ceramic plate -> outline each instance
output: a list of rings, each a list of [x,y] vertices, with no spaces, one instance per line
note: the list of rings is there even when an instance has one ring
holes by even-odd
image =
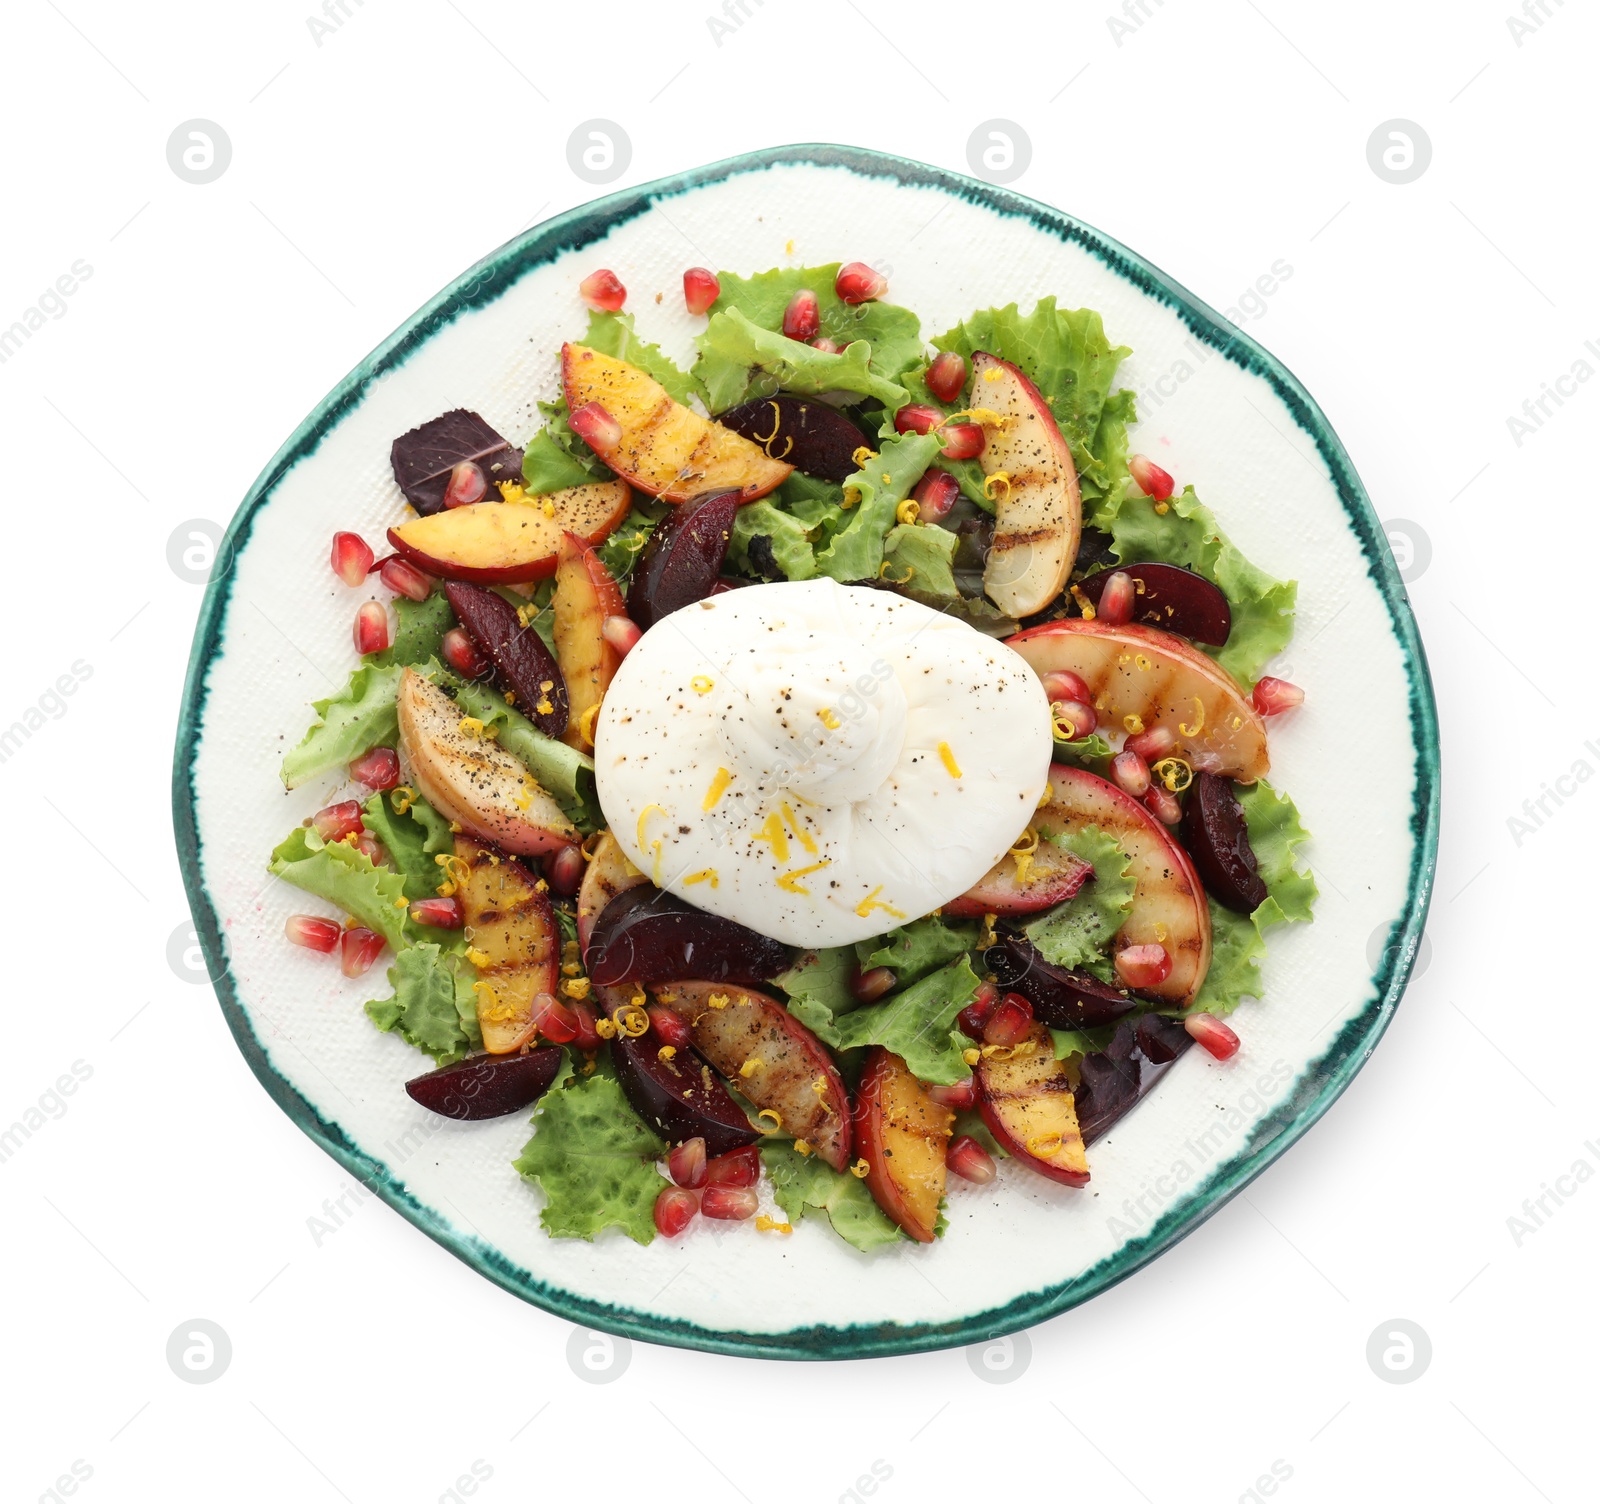
[[[1438,733],[1423,649],[1381,528],[1344,450],[1310,395],[1283,366],[1158,269],[1062,212],[968,178],[863,150],[800,145],[739,158],[600,200],[536,227],[482,261],[434,299],[321,402],[270,463],[239,509],[206,596],[188,673],[174,769],[175,820],[193,913],[231,1030],[263,1086],[304,1131],[434,1240],[518,1297],[584,1325],[637,1338],[725,1352],[796,1358],[843,1358],[923,1350],[992,1338],[1072,1307],[1147,1264],[1216,1210],[1313,1125],[1356,1074],[1394,1013],[1425,918],[1438,835]],[[1277,671],[1307,688],[1307,705],[1273,731],[1273,782],[1293,795],[1315,840],[1307,850],[1322,889],[1315,923],[1276,931],[1264,969],[1267,999],[1239,1011],[1243,1053],[1223,1064],[1194,1049],[1092,1155],[1093,1189],[1074,1192],[1012,1167],[993,1188],[953,1188],[947,1235],[935,1245],[861,1256],[812,1219],[787,1238],[706,1226],[677,1243],[551,1241],[537,1222],[541,1196],[510,1169],[528,1134],[527,1115],[460,1125],[423,1113],[400,1087],[427,1062],[364,1017],[361,1002],[386,992],[381,967],[359,981],[282,939],[283,922],[306,898],[264,874],[271,847],[333,792],[332,784],[282,793],[277,762],[312,719],[308,706],[348,677],[353,593],[333,580],[323,561],[336,527],[377,539],[405,510],[387,465],[391,438],[450,407],[469,406],[518,442],[540,426],[534,402],[556,395],[556,351],[585,326],[576,284],[589,269],[612,266],[631,290],[641,333],[687,363],[696,326],[682,307],[680,273],[692,263],[752,272],[785,262],[791,238],[795,263],[861,258],[890,272],[891,294],[937,333],[977,308],[1046,295],[1101,311],[1111,338],[1134,349],[1120,376],[1141,395],[1134,445],[1195,486],[1251,561],[1300,583],[1298,634]],[[1362,726],[1362,818],[1350,819],[1347,727]]]

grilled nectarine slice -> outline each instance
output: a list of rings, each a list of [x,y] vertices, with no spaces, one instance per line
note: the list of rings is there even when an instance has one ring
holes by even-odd
[[[1052,1037],[1043,1024],[1033,1024],[1025,1038],[1015,1045],[985,1047],[975,1068],[979,1106],[984,1122],[1004,1148],[1024,1165],[1069,1186],[1084,1186],[1090,1178],[1082,1137],[1078,1126],[1074,1095],[1064,1062],[1056,1058]]]
[[[607,617],[626,617],[626,606],[610,572],[591,546],[570,532],[562,539],[552,604],[555,651],[568,690],[569,722],[563,740],[582,751],[592,751],[594,714],[622,658],[603,633]]]
[[[1033,914],[1072,898],[1092,875],[1090,864],[1042,839],[1032,849],[1019,854],[1008,852],[971,890],[943,906],[943,914],[950,917],[980,917],[986,914]]]
[[[558,979],[559,944],[556,923],[550,901],[524,866],[466,835],[455,837],[455,856],[466,868],[459,892],[464,914],[464,934],[472,951],[478,956],[477,1012],[486,1050],[493,1054],[506,1054],[528,1042],[543,997],[554,995]]]
[[[576,921],[580,946],[586,949],[596,920],[610,901],[621,893],[648,882],[646,875],[633,865],[608,829],[601,834],[586,868],[576,901]]]
[[[877,1045],[869,1053],[857,1089],[855,1113],[856,1149],[867,1165],[866,1183],[877,1204],[909,1237],[930,1244],[935,1238],[940,1203],[946,1184],[946,1152],[955,1117],[951,1109],[936,1101],[898,1056]]]

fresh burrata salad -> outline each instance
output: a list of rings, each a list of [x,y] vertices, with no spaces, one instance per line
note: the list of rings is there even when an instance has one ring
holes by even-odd
[[[551,1236],[684,1237],[702,1216],[778,1235],[815,1216],[860,1251],[941,1237],[949,1220],[983,1215],[997,1177],[1032,1195],[1090,1183],[1094,1148],[1195,1043],[1223,1062],[1240,1046],[1225,1017],[1259,990],[1268,927],[1310,919],[1316,886],[1295,855],[1306,836],[1290,799],[1269,785],[1269,725],[1303,696],[1264,670],[1290,639],[1295,589],[1246,561],[1196,495],[1127,443],[1135,407],[1098,314],[1040,302],[985,309],[930,339],[870,266],[852,263],[738,275],[691,268],[682,283],[699,353],[687,371],[640,335],[611,269],[578,282],[588,330],[550,355],[560,391],[522,447],[478,412],[450,410],[394,440],[395,520],[382,541],[335,533],[329,590],[349,593],[359,664],[282,766],[285,786],[326,789],[328,803],[273,851],[270,870],[331,910],[288,918],[286,936],[363,977],[387,952],[390,994],[365,1004],[372,1023],[434,1059],[405,1089],[423,1109],[469,1122],[535,1109],[519,1171]]]

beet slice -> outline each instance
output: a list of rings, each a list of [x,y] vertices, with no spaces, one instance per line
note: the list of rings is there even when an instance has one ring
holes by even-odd
[[[1100,1137],[1154,1089],[1176,1060],[1193,1042],[1180,1022],[1149,1015],[1119,1024],[1106,1050],[1080,1058],[1080,1082],[1074,1093],[1079,1125],[1086,1146]]]
[[[644,631],[668,615],[715,594],[726,557],[732,526],[740,504],[738,490],[723,490],[680,505],[654,529],[634,569],[627,599],[628,615]]]
[[[595,985],[694,980],[758,986],[788,969],[792,958],[788,947],[734,921],[699,910],[678,897],[647,884],[624,891],[610,901],[595,921],[585,952],[591,980]]]
[[[681,1047],[668,1059],[661,1058],[659,1041],[651,1033],[634,1038],[620,1032],[612,1042],[611,1053],[619,1083],[633,1110],[671,1145],[699,1136],[705,1139],[707,1155],[714,1157],[755,1143],[760,1136],[712,1068],[691,1047]]]
[[[396,438],[391,447],[391,463],[395,479],[419,515],[430,515],[444,509],[444,497],[453,467],[464,460],[478,464],[490,489],[503,481],[522,482],[522,451],[512,446],[477,413],[456,408]]]
[[[513,694],[516,708],[547,736],[558,739],[566,731],[569,718],[568,690],[556,660],[533,626],[522,626],[515,607],[487,587],[460,581],[444,581],[444,591],[460,623],[479,650],[491,661],[502,686]],[[549,711],[540,711],[540,704],[549,704]]]
[[[1235,795],[1233,780],[1212,773],[1198,772],[1188,792],[1180,828],[1182,840],[1208,893],[1224,906],[1241,913],[1252,913],[1267,897],[1266,885],[1257,870],[1257,860],[1249,839],[1244,812]]]
[[[544,1047],[522,1054],[472,1056],[406,1082],[406,1093],[422,1106],[439,1115],[463,1122],[499,1118],[527,1107],[547,1091],[559,1070],[564,1052],[560,1047]]]
[[[1033,1007],[1036,1019],[1050,1027],[1060,1029],[1088,1029],[1116,1022],[1141,1004],[1134,999],[1085,972],[1071,970],[1050,964],[1024,937],[1004,934],[995,945],[984,952],[984,963],[1000,985],[1025,997]]]
[[[861,468],[852,457],[868,440],[859,428],[833,407],[790,396],[779,396],[748,402],[717,415],[718,422],[763,447],[767,455],[790,464],[805,474],[832,481],[841,481]]]
[[[1134,622],[1160,628],[1208,645],[1221,646],[1227,642],[1231,627],[1231,611],[1225,596],[1215,585],[1188,569],[1162,563],[1132,563],[1103,569],[1081,580],[1077,588],[1097,607],[1107,581],[1115,571],[1128,574],[1135,584]]]

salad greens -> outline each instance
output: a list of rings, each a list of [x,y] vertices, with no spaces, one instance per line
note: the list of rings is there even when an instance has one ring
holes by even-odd
[[[1115,838],[1091,823],[1080,829],[1047,837],[1052,844],[1079,857],[1094,869],[1094,876],[1074,896],[1023,927],[1023,932],[1048,962],[1065,968],[1086,970],[1109,983],[1115,980],[1109,957],[1110,944],[1134,898],[1135,882],[1128,874],[1128,860]]]
[[[972,1000],[980,981],[965,953],[957,960],[870,1007],[859,1007],[834,1021],[833,1032],[842,1050],[879,1044],[902,1058],[915,1076],[930,1084],[954,1084],[971,1074],[962,1056],[971,1042],[956,1027],[957,1013]]]
[[[761,1145],[761,1160],[772,1183],[774,1199],[795,1225],[810,1213],[824,1213],[833,1231],[857,1250],[867,1253],[902,1240],[899,1229],[873,1200],[864,1180],[848,1172],[837,1172],[813,1155],[803,1155],[786,1142],[771,1139]]]
[[[471,968],[459,957],[449,954],[438,944],[424,940],[399,951],[387,974],[395,993],[390,999],[367,1002],[364,1010],[379,1030],[398,1033],[407,1043],[433,1056],[437,1065],[447,1065],[482,1047]]]

